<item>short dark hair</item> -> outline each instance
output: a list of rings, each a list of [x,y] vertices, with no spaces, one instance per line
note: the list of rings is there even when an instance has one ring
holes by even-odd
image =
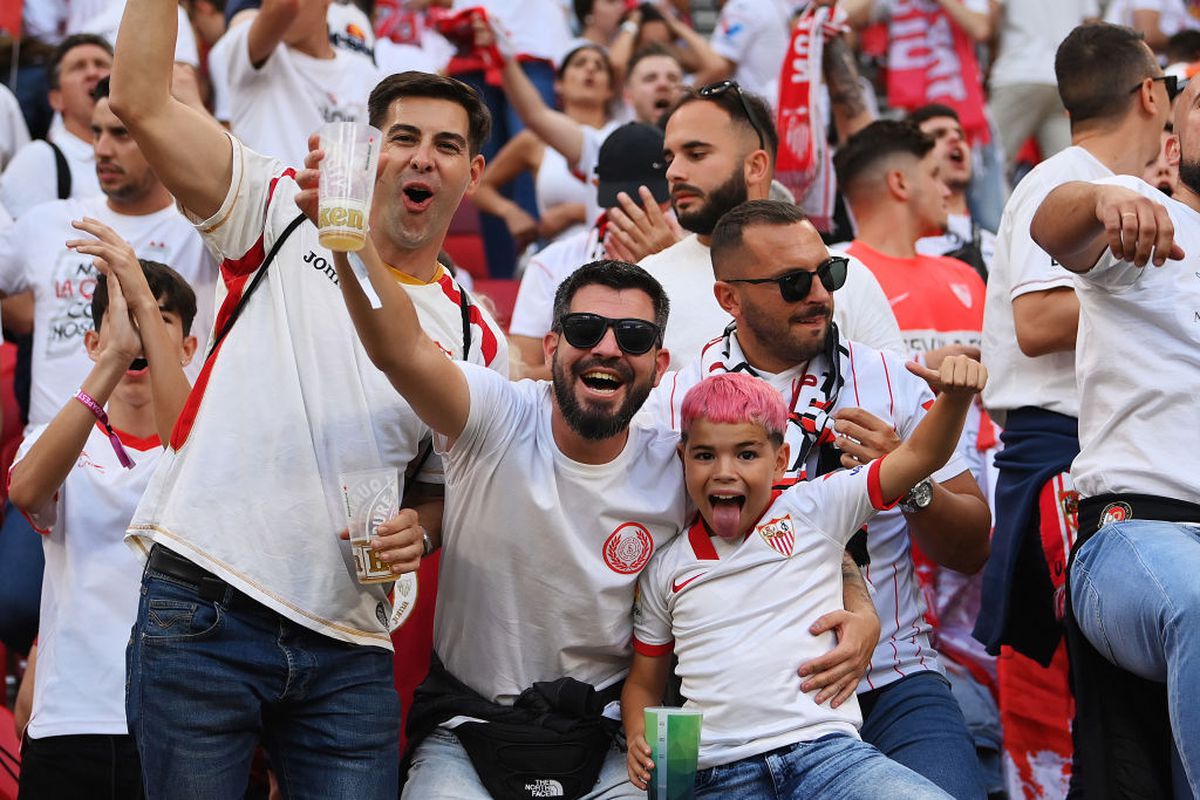
[[[696,102],[710,102],[724,110],[739,126],[753,134],[757,142],[758,135],[755,131],[755,125],[762,133],[768,154],[774,164],[779,142],[772,112],[768,103],[761,97],[739,87],[738,91],[732,90],[713,96],[701,96],[696,89],[689,89],[668,113],[666,120],[683,106]],[[740,91],[745,102],[754,119],[747,118],[747,111],[735,94]]]
[[[110,97],[110,77],[106,76],[99,81],[90,94],[93,101],[97,102],[102,99]]]
[[[60,88],[60,76],[61,64],[68,52],[77,47],[85,45],[93,45],[101,48],[111,57],[114,53],[113,46],[102,36],[92,33],[77,33],[64,38],[54,49],[49,64],[49,82],[51,91]]]
[[[408,71],[390,75],[379,82],[372,91],[368,100],[368,120],[372,126],[382,129],[393,101],[407,97],[416,97],[448,100],[460,105],[468,114],[468,145],[471,156],[477,155],[491,133],[491,115],[476,90],[455,78],[416,71]]]
[[[884,159],[897,154],[908,154],[922,160],[935,146],[934,139],[921,131],[915,123],[909,120],[876,120],[850,137],[834,156],[834,164],[839,186],[848,189],[861,174]]]
[[[562,318],[569,313],[572,300],[579,290],[590,285],[599,285],[618,290],[641,290],[651,297],[655,314],[655,323],[665,332],[669,313],[669,300],[661,284],[645,270],[637,265],[617,260],[604,259],[588,263],[578,268],[559,285],[554,298],[552,331],[561,331]]]
[[[1200,60],[1200,30],[1186,29],[1176,33],[1169,38],[1164,50],[1164,54],[1168,65],[1183,62],[1191,63]]]
[[[919,127],[923,123],[931,119],[938,118],[951,118],[960,123],[960,118],[958,112],[950,106],[939,103],[930,103],[916,109],[909,114],[907,119]]]
[[[1056,51],[1055,68],[1059,93],[1073,126],[1092,120],[1110,120],[1122,117],[1131,105],[1131,90],[1140,80],[1157,75],[1159,70],[1153,55],[1144,44],[1142,34],[1132,28],[1100,22],[1077,26],[1061,43]]]
[[[711,235],[710,249],[714,272],[718,277],[726,273],[724,265],[742,245],[744,229],[756,225],[785,226],[806,221],[807,217],[801,208],[793,203],[776,200],[761,199],[745,201],[724,214],[717,222]]]
[[[641,61],[647,58],[659,56],[664,56],[670,58],[678,64],[679,64],[678,58],[660,43],[654,42],[640,48],[631,56],[626,68],[625,73],[627,78],[632,75],[637,64]]]
[[[180,317],[183,335],[189,335],[197,310],[195,293],[186,280],[175,270],[159,262],[142,259],[138,259],[152,294],[160,303],[162,309],[176,314]],[[99,333],[109,301],[109,295],[107,287],[107,276],[100,274],[91,299],[91,308],[94,329]]]

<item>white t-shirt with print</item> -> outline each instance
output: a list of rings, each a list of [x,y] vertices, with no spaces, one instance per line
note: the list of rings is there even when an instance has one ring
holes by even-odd
[[[0,176],[0,201],[14,218],[18,218],[35,206],[58,199],[58,179],[57,162],[49,143],[35,139],[18,151]],[[60,118],[56,117],[48,136],[62,151],[71,176],[70,198],[92,197],[101,193],[96,171],[93,145],[68,132]]]
[[[124,531],[163,452],[158,436],[142,439],[117,431],[124,448],[136,465],[129,470],[122,466],[105,431],[95,423],[75,463],[52,500],[27,515],[43,536],[45,562],[39,622],[37,668],[29,735],[35,738],[83,734],[126,734],[125,699],[125,650],[136,615],[143,564],[123,542]],[[21,461],[47,428],[41,424],[27,433],[13,465]]]
[[[346,521],[338,476],[349,471],[394,466],[402,476],[430,432],[364,352],[345,308],[330,252],[318,244],[316,227],[306,220],[282,245],[264,280],[200,375],[174,429],[172,441],[129,528],[129,538],[145,552],[153,541],[181,554],[297,624],[339,640],[390,648],[385,587],[358,584],[348,543],[337,538]],[[291,170],[231,139],[233,149],[231,186],[219,210],[196,227],[222,259],[221,272],[227,293],[217,316],[221,321],[230,313],[279,235],[298,214],[293,198],[299,190]],[[457,284],[441,269],[429,284],[405,285],[427,334],[451,357],[462,357],[462,315]],[[507,347],[495,323],[479,306],[471,306],[472,360],[507,371]]]
[[[714,279],[710,248],[700,242],[697,234],[691,234],[665,250],[644,258],[639,264],[663,284],[672,308],[665,337],[665,345],[671,353],[671,369],[680,369],[696,358],[707,343],[719,336],[732,319],[718,304],[713,291]],[[905,352],[899,329],[887,299],[871,271],[851,256],[845,285],[835,292],[834,317],[843,337],[899,353]]]
[[[197,298],[197,314],[190,331],[198,338],[197,356],[188,368],[189,378],[197,377],[213,319],[214,288],[218,265],[195,230],[173,205],[147,215],[124,215],[111,210],[104,195],[56,201],[37,206],[0,233],[0,291],[11,294],[32,290],[35,302],[29,419],[32,425],[49,423],[76,390],[93,365],[84,348],[83,335],[93,328],[90,303],[99,273],[90,258],[65,247],[67,239],[89,237],[71,227],[71,221],[89,216],[109,225],[132,246],[139,258],[160,262],[175,269],[191,286]]]
[[[257,70],[250,62],[247,37],[252,23],[246,22],[236,26],[224,35],[231,40],[220,53],[227,59],[223,66],[228,86],[228,113],[232,132],[253,150],[278,159],[289,166],[300,168],[308,151],[307,139],[327,121],[367,121],[367,98],[382,76],[371,61],[359,54],[333,48],[334,58],[320,60],[280,44]]]
[[[1191,259],[1200,251],[1200,213],[1130,175],[1094,181],[1132,189],[1166,207],[1174,227],[1176,242],[1190,258],[1137,268],[1130,262],[1117,260],[1107,248],[1091,271],[1074,276],[1081,305],[1077,363],[1080,398],[1079,433],[1081,449],[1070,470],[1074,484],[1084,498],[1107,493],[1141,493],[1200,503],[1196,477],[1200,472],[1200,430],[1191,419],[1200,390],[1200,278]]]
[[[704,769],[748,758],[787,745],[836,733],[857,738],[862,717],[855,697],[836,708],[813,702],[817,691],[803,692],[797,666],[831,651],[837,643],[834,633],[810,634],[809,628],[820,615],[842,608],[842,553],[847,542],[872,515],[886,505],[879,486],[879,460],[852,470],[842,470],[774,493],[773,501],[744,541],[735,544],[710,535],[701,520],[659,552],[641,576],[634,614],[634,649],[645,655],[662,656],[674,650],[686,708],[704,712],[698,767]]]
[[[879,688],[919,670],[942,670],[930,641],[931,629],[925,619],[926,606],[915,577],[911,551],[910,533],[903,513],[895,508],[879,513],[868,525],[867,544],[871,562],[864,572],[881,624],[880,640],[872,657],[871,669],[859,687],[859,692]],[[934,400],[929,386],[906,370],[902,357],[842,338],[842,344],[848,348],[851,368],[843,371],[844,385],[829,412],[833,413],[844,408],[860,407],[893,426],[902,441],[910,437]],[[681,371],[666,374],[645,405],[641,419],[678,430],[683,400],[688,390],[712,373],[713,352],[703,360],[696,360]],[[814,377],[808,375],[805,364],[777,374],[757,373],[781,393],[786,403],[799,395],[800,388]],[[931,477],[939,483],[966,472],[969,467],[958,452]],[[786,473],[785,480],[798,480],[800,467],[815,476],[818,456],[815,447],[807,462]],[[786,433],[793,455],[802,451],[797,426],[790,424]],[[720,339],[712,347],[723,347]]]
[[[998,233],[995,259],[987,284],[983,329],[982,356],[989,373],[989,381],[983,392],[984,403],[998,423],[1003,424],[1005,411],[1031,406],[1075,417],[1079,415],[1079,401],[1075,378],[1075,352],[1068,351],[1030,357],[1021,352],[1016,337],[1012,301],[1023,294],[1074,286],[1073,274],[1053,261],[1030,237],[1030,224],[1041,203],[1052,190],[1069,181],[1090,180],[1110,176],[1112,172],[1081,146],[1071,146],[1041,163],[1020,182],[1006,204]]]
[[[446,496],[434,644],[438,656],[453,675],[489,700],[509,704],[534,683],[569,676],[602,689],[626,676],[631,658],[632,609],[637,576],[653,554],[680,531],[685,522],[685,494],[675,432],[633,424],[622,452],[606,464],[582,464],[561,453],[551,431],[552,388],[548,382],[511,382],[478,367],[463,365],[471,393],[469,419],[445,456]]]

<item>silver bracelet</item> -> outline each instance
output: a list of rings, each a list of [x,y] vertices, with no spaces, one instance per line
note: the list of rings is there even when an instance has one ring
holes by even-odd
[[[435,549],[433,542],[426,529],[422,526],[423,551],[422,558],[427,557],[433,553]]]

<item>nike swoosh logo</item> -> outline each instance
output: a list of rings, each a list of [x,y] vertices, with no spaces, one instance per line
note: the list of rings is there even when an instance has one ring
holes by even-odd
[[[889,305],[893,307],[906,299],[910,296],[911,292],[904,292],[889,299]]]
[[[673,582],[672,587],[674,593],[678,593],[689,584],[698,578],[706,574],[706,572],[701,572],[700,574],[694,575],[687,579],[681,582]]]

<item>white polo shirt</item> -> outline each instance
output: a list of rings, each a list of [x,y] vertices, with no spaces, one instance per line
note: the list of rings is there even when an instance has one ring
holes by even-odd
[[[817,691],[803,692],[797,666],[832,650],[838,641],[832,631],[813,636],[808,629],[819,616],[842,607],[841,555],[849,538],[885,504],[879,485],[879,460],[852,470],[843,470],[775,492],[772,503],[743,542],[731,543],[709,534],[701,520],[662,550],[641,576],[635,610],[634,648],[643,655],[660,656],[675,650],[686,708],[703,711],[699,765],[703,769],[754,756],[784,746],[834,733],[858,738],[861,716],[856,697],[836,708],[813,702]]]
[[[471,395],[467,425],[445,456],[446,486],[442,557],[434,635],[435,650],[450,673],[487,699],[509,705],[533,683],[569,676],[602,689],[626,676],[631,658],[632,608],[638,575],[653,554],[680,531],[686,518],[682,468],[676,453],[677,433],[633,423],[621,454],[606,464],[582,464],[561,453],[551,431],[552,388],[548,382],[510,382],[482,368],[463,364]]]
[[[931,627],[925,620],[926,606],[914,574],[909,528],[901,510],[891,508],[872,519],[868,528],[867,543],[871,562],[864,572],[881,624],[880,640],[872,657],[871,668],[859,687],[859,692],[879,688],[917,671],[942,669],[930,640]],[[902,358],[843,338],[848,355],[843,360],[842,375],[845,383],[829,413],[849,407],[860,407],[892,425],[902,440],[910,436],[934,400],[928,385],[907,371]],[[678,430],[683,399],[689,389],[708,375],[725,370],[718,365],[722,339],[718,339],[701,358],[681,371],[666,375],[644,405],[644,419]],[[787,403],[798,396],[802,387],[820,379],[801,365],[779,374],[756,373],[779,391]],[[957,453],[931,477],[940,482],[968,471],[968,466]],[[801,468],[808,475],[816,475],[817,453],[814,447],[808,461],[785,475],[786,480],[799,480]],[[790,423],[786,433],[793,455],[801,452],[800,431]]]
[[[1052,190],[1069,181],[1090,180],[1110,176],[1111,172],[1084,148],[1073,145],[1041,163],[1020,182],[1006,204],[997,236],[996,253],[987,284],[983,326],[982,359],[989,372],[989,381],[983,392],[983,402],[998,423],[1003,424],[1006,412],[1026,405],[1077,417],[1080,409],[1075,379],[1075,352],[1068,351],[1030,357],[1021,352],[1016,336],[1012,303],[1023,294],[1075,286],[1072,274],[1052,260],[1030,237],[1029,230],[1034,215],[1044,199]]]
[[[145,551],[155,541],[187,557],[295,623],[339,640],[390,648],[385,586],[358,584],[348,543],[337,538],[346,521],[338,475],[346,471],[395,466],[402,476],[430,432],[366,355],[344,305],[330,252],[319,245],[315,226],[306,221],[285,241],[263,282],[212,358],[204,366],[175,427],[170,445],[129,528],[129,537]],[[196,226],[223,260],[221,271],[227,293],[218,315],[218,326],[229,315],[280,233],[299,213],[293,199],[299,190],[291,170],[234,140],[231,187],[219,210]],[[461,359],[463,330],[458,286],[442,270],[432,283],[406,286],[426,333],[451,357]],[[478,306],[470,307],[471,360],[507,371],[507,349],[496,323]]]
[[[1200,277],[1193,261],[1200,252],[1200,213],[1132,176],[1117,176],[1095,182],[1130,188],[1166,206],[1175,230],[1175,240],[1188,256],[1182,261],[1167,261],[1163,267],[1135,267],[1132,263],[1115,259],[1107,248],[1091,271],[1074,276],[1081,305],[1077,366],[1081,403],[1079,422],[1080,453],[1071,467],[1072,479],[1083,498],[1109,493],[1141,493],[1200,503],[1196,477],[1200,472],[1200,430],[1193,422],[1196,401],[1200,394]]]

